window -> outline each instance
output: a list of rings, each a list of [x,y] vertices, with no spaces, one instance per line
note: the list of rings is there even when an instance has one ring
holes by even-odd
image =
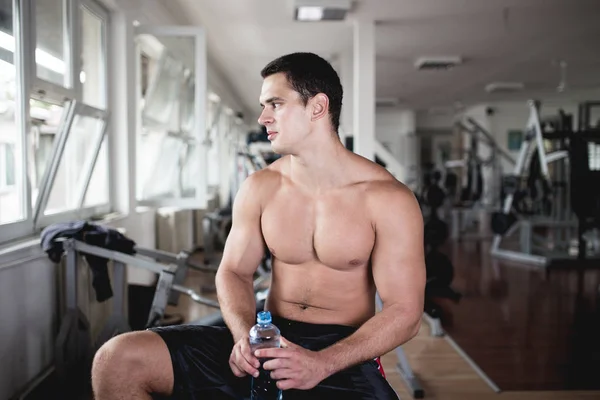
[[[48,215],[79,208],[86,186],[86,171],[91,171],[93,167],[92,163],[95,159],[95,155],[102,142],[104,130],[104,123],[103,119],[87,115],[77,114],[71,124],[56,174],[55,173],[50,196],[44,214]]]
[[[79,78],[82,85],[83,97],[83,102],[91,106],[101,109],[106,109],[106,67],[105,63],[106,55],[104,51],[105,26],[104,21],[85,6],[80,6],[81,21],[82,53],[82,66]]]
[[[32,190],[31,192],[32,196],[31,202],[35,206],[39,199],[39,192],[45,175],[52,160],[52,156],[57,136],[61,130],[66,116],[65,107],[61,104],[54,104],[43,100],[30,99],[29,105],[30,115],[29,154],[29,174]]]
[[[4,191],[13,189],[15,185],[16,180],[16,176],[15,169],[16,169],[14,153],[14,144],[10,143],[0,143],[0,187],[0,191]]]
[[[21,159],[22,137],[19,126],[19,104],[20,96],[17,71],[14,54],[16,47],[15,35],[13,29],[14,24],[10,16],[14,15],[11,2],[0,2],[0,14],[9,18],[0,18],[0,224],[13,223],[24,219],[25,215],[22,168],[20,164]]]
[[[108,125],[107,88],[106,26],[108,18],[106,11],[92,0],[46,0],[29,2],[0,1],[0,241],[16,238],[38,231],[54,221],[84,218],[110,211],[108,138],[105,131]],[[23,4],[25,12],[13,10],[14,4]]]
[[[588,166],[591,171],[600,171],[600,144],[592,142],[588,142]]]
[[[88,207],[106,204],[110,202],[109,189],[109,180],[107,139],[105,134],[102,142],[97,159],[95,163],[94,167],[86,193],[83,205],[84,207]]]
[[[167,29],[158,29],[161,34],[154,34],[151,27],[148,32],[139,32],[136,38],[139,54],[138,100],[140,105],[140,110],[138,115],[140,128],[137,137],[137,179],[136,196],[141,205],[160,206],[166,205],[183,206],[182,199],[196,207],[202,207],[206,190],[199,192],[198,187],[205,187],[206,162],[205,129],[200,129],[199,118],[203,118],[203,113],[199,113],[198,93],[206,94],[203,86],[198,87],[197,66],[196,44],[199,36],[198,28],[185,28],[172,32]]]
[[[69,55],[70,46],[68,45],[69,33],[67,30],[68,25],[66,16],[68,15],[67,0],[45,0],[43,1],[35,1],[35,20],[36,40],[35,59],[37,75],[42,80],[67,88],[72,87],[70,80]]]

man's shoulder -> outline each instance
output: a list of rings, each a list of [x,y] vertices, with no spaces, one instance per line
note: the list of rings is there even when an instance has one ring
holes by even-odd
[[[260,190],[271,189],[275,187],[273,186],[279,185],[282,178],[282,172],[281,170],[282,160],[280,159],[273,162],[264,168],[257,171],[248,176],[245,181],[245,184],[253,190]]]
[[[398,207],[413,207],[417,202],[413,191],[405,184],[394,177],[388,170],[377,164],[371,162],[369,166],[366,168],[362,182],[369,207],[375,210],[386,209],[395,209]]]

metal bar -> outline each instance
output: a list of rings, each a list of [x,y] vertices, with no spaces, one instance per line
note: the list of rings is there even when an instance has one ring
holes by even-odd
[[[182,252],[178,255],[175,255],[172,253],[156,249],[152,249],[141,247],[136,247],[135,249],[137,254],[148,257],[161,262],[172,264],[178,264],[178,257],[186,258],[186,267],[190,267],[194,269],[198,270],[202,272],[213,272],[217,271],[213,268],[204,267],[204,266],[193,263],[189,260],[189,254]]]
[[[79,7],[79,1],[73,0],[66,0],[66,7],[65,42],[68,46],[69,51],[65,61],[65,64],[70,66],[67,76],[67,87],[72,88],[75,98],[83,101],[83,86],[80,80],[80,71],[82,71],[82,56],[81,58],[83,44],[82,43],[82,25],[80,20]]]
[[[67,310],[72,309],[76,309],[78,305],[77,302],[77,291],[78,282],[77,278],[78,260],[78,255],[74,243],[70,241],[65,243],[66,257],[66,275],[65,279],[66,291],[66,306]]]
[[[492,249],[492,255],[501,258],[511,261],[522,262],[546,267],[548,263],[548,258],[542,256],[534,255],[529,254],[529,255],[514,251],[510,250],[499,249],[495,248],[497,249]]]
[[[527,254],[531,254],[531,234],[532,230],[531,225],[528,220],[521,220],[519,224],[520,226],[520,242],[521,252]]]
[[[548,164],[562,159],[568,158],[569,154],[568,151],[564,150],[560,150],[547,154],[546,155],[546,161]]]
[[[51,375],[55,372],[56,368],[54,364],[52,364],[47,367],[40,373],[30,381],[27,384],[27,385],[12,397],[11,396],[11,400],[27,400],[32,392],[45,381]]]
[[[540,163],[542,174],[544,178],[548,178],[549,174],[547,162],[545,158],[545,152],[544,148],[543,137],[538,114],[538,109],[534,101],[530,101],[530,120],[533,125],[535,132],[535,138],[538,151],[538,156]]]
[[[499,393],[501,390],[479,367],[458,345],[450,336],[446,335],[445,338],[450,344],[476,372],[494,391],[494,392]]]
[[[34,48],[32,38],[35,34],[35,23],[29,23],[32,19],[31,12],[31,2],[13,0],[13,33],[15,40],[14,63],[16,74],[17,89],[15,105],[16,124],[20,134],[19,152],[22,156],[21,160],[20,175],[21,203],[24,207],[23,212],[24,219],[32,221],[32,191],[31,182],[27,174],[29,162],[29,152],[30,144],[28,139],[30,128],[29,94],[32,77],[31,72],[31,65],[33,60]],[[33,222],[30,226],[33,230]]]
[[[221,308],[218,302],[213,300],[208,299],[199,295],[198,293],[191,289],[180,285],[174,284],[171,289],[186,294],[194,300],[195,302],[217,308]]]
[[[440,319],[431,317],[428,313],[424,313],[424,318],[430,327],[430,332],[431,336],[439,337],[444,336],[445,333],[442,326]]]
[[[117,261],[113,261],[113,315],[118,316],[122,316],[124,313],[124,307],[125,303],[124,298],[126,287],[126,265],[121,262]]]
[[[80,102],[77,105],[76,113],[77,115],[106,120],[108,119],[109,115],[108,111],[91,106]]]
[[[195,68],[194,73],[195,85],[194,100],[195,108],[193,136],[197,139],[198,147],[199,167],[200,171],[194,171],[197,175],[195,193],[194,199],[196,203],[195,207],[200,208],[206,208],[207,204],[208,190],[208,148],[202,143],[206,124],[206,112],[207,74],[207,52],[206,33],[204,29],[198,27],[194,27],[193,36],[195,40],[194,65]]]
[[[516,161],[513,156],[501,147],[497,145],[496,141],[490,133],[480,125],[477,121],[470,117],[466,119],[475,127],[477,131],[483,135],[488,141],[488,145],[498,151],[502,156],[513,164],[516,164]]]
[[[424,398],[424,391],[420,382],[414,374],[403,350],[400,346],[396,350],[396,355],[398,359],[397,367],[408,388],[410,388],[412,397],[415,398]]]
[[[48,166],[45,173],[39,189],[38,199],[33,218],[34,225],[36,224],[45,209],[51,193],[52,188],[64,151],[75,115],[76,101],[74,100],[68,103],[67,112],[65,118],[61,124],[61,128],[59,132],[56,145],[53,150],[51,158],[51,162]]]
[[[164,251],[157,249],[153,249],[141,247],[136,247],[135,249],[137,254],[145,256],[160,261],[170,263],[177,263],[177,257],[172,253]]]
[[[175,273],[174,279],[173,283],[179,285],[184,283],[186,278],[188,265],[187,264],[187,260],[188,256],[185,252],[181,252],[177,255],[175,263],[177,266]],[[178,291],[171,291],[169,298],[169,304],[177,306],[180,294]]]
[[[85,200],[86,193],[88,189],[93,173],[100,151],[103,141],[106,135],[107,127],[108,125],[107,120],[103,120],[104,123],[99,136],[95,144],[93,154],[88,164],[89,167],[87,168],[85,177],[81,188],[80,189],[80,194],[77,203],[77,210],[83,208]]]
[[[69,239],[68,242],[72,242],[73,248],[80,252],[91,254],[121,262],[125,264],[134,266],[139,268],[143,268],[154,272],[160,275],[162,273],[169,270],[169,268],[163,268],[155,263],[138,258],[134,256],[90,245],[73,239]],[[192,289],[176,284],[171,287],[172,290],[176,290],[189,296],[196,302],[215,307],[219,307],[218,302],[202,297]]]
[[[173,282],[174,276],[172,272],[165,270],[160,273],[159,280],[155,291],[150,313],[147,322],[146,327],[150,327],[157,326],[159,321],[164,315],[170,290]]]
[[[75,249],[80,252],[99,256],[121,262],[128,265],[132,265],[137,267],[147,269],[156,273],[159,274],[166,269],[152,262],[119,252],[98,247],[87,244],[78,240],[70,239],[73,243]]]

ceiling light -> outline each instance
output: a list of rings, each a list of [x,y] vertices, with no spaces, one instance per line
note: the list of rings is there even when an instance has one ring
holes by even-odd
[[[524,89],[524,84],[520,82],[493,82],[485,85],[485,91],[489,93],[506,92],[510,92],[519,91]]]
[[[301,7],[297,8],[297,12],[296,19],[300,21],[317,21],[322,19],[324,11],[322,7],[309,6],[305,7]]]
[[[294,18],[298,21],[327,21],[336,20],[334,21],[344,20],[351,7],[351,0],[293,0],[294,14]]]

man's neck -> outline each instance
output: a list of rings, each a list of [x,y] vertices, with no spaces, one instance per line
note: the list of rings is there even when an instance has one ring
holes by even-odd
[[[322,140],[316,140],[312,143],[307,143],[306,148],[291,156],[290,159],[290,177],[295,183],[299,184],[315,194],[343,185],[347,179],[347,171],[340,167],[348,157],[348,152],[342,144],[337,136],[332,133],[327,136],[315,137]]]

